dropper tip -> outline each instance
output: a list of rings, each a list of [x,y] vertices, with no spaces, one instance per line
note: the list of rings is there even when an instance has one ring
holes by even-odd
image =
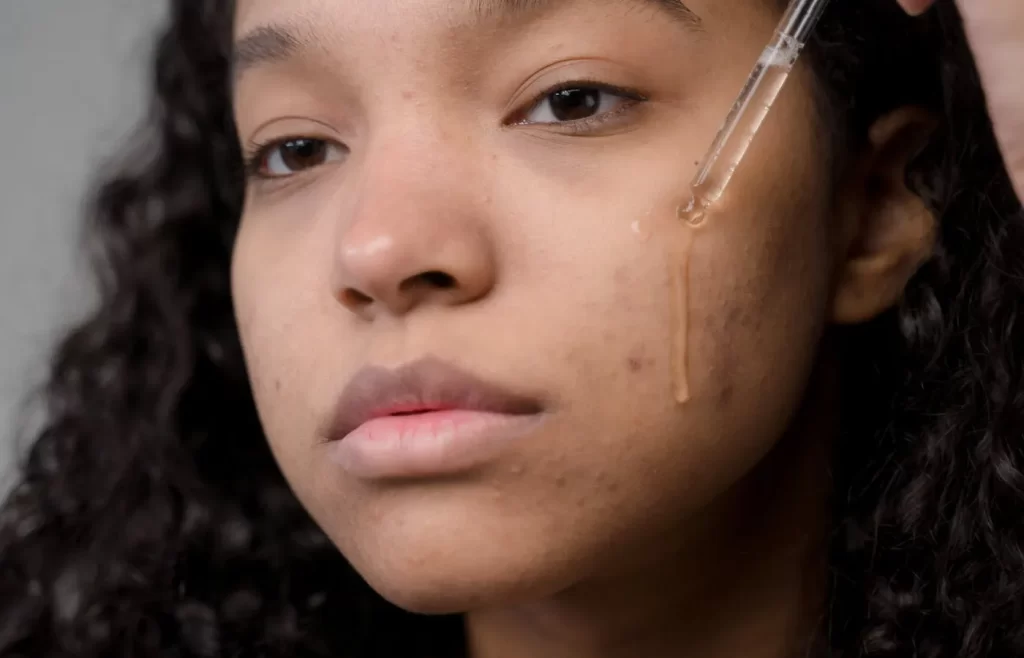
[[[704,220],[706,215],[705,211],[709,204],[698,198],[696,194],[691,194],[689,201],[684,205],[680,206],[677,213],[679,218],[692,226],[699,226]]]

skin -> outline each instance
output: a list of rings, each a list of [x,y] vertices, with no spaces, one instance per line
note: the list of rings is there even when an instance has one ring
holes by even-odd
[[[1024,88],[1019,82],[1019,72],[1024,56],[1024,5],[1017,0],[957,0],[956,4],[960,12],[987,98],[989,112],[997,139],[1001,147],[1005,162],[1018,197],[1024,199]],[[899,4],[911,15],[922,15],[935,4],[936,0],[898,0]]]
[[[313,167],[250,183],[233,262],[233,295],[257,405],[273,452],[302,503],[371,586],[397,605],[423,612],[466,612],[474,657],[781,656],[796,650],[816,620],[825,571],[822,559],[829,440],[834,430],[836,358],[827,328],[872,317],[892,305],[933,244],[934,219],[902,183],[904,166],[931,129],[932,118],[910,108],[896,110],[873,126],[867,148],[834,172],[807,70],[796,71],[723,202],[703,226],[691,229],[674,218],[696,166],[778,18],[762,0],[691,0],[702,29],[683,26],[636,0],[563,1],[540,13],[474,22],[469,0],[239,1],[236,37],[271,24],[294,24],[320,41],[286,60],[245,70],[234,89],[239,137],[245,148],[299,136],[325,140],[327,156]],[[365,365],[397,366],[429,354],[544,403],[545,421],[484,466],[455,476],[389,482],[353,478],[328,459],[320,432],[345,384]],[[638,89],[647,100],[630,105],[610,96],[611,118],[587,128],[515,123],[540,117],[533,100],[557,84],[581,79]],[[690,258],[689,358],[691,400],[677,405],[671,373],[671,275],[684,251]],[[442,289],[419,275],[432,270],[447,273],[456,285]],[[264,176],[283,161],[257,158]]]
[[[1007,168],[1019,199],[1024,199],[1024,87],[1020,83],[1020,68],[1024,59],[1024,5],[1016,0],[958,0],[957,5],[963,17],[966,30],[985,90],[995,133],[1000,144]],[[936,0],[903,0],[911,13],[921,13],[933,5]]]

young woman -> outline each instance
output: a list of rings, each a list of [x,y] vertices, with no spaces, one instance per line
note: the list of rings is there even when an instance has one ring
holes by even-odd
[[[1024,325],[1024,215],[1013,185],[1022,190],[1022,4],[1008,1],[942,4],[911,18],[892,0],[835,0],[722,202],[696,227],[677,218],[696,166],[785,7],[775,0],[288,0],[178,0],[156,51],[152,116],[124,166],[100,188],[89,228],[98,241],[102,304],[60,346],[46,393],[46,424],[32,432],[21,480],[0,515],[0,656],[528,658],[877,656],[1024,657],[1024,447]]]

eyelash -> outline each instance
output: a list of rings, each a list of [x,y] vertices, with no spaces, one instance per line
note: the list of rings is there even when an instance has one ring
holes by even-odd
[[[516,112],[513,116],[521,117],[507,123],[510,125],[540,125],[553,127],[572,135],[582,135],[618,118],[638,104],[650,100],[639,90],[609,84],[595,80],[584,79],[565,82],[550,87],[536,95],[524,109]],[[627,101],[624,107],[592,116],[570,121],[532,124],[525,121],[524,117],[530,113],[548,98],[560,92],[580,89],[597,91],[620,97]],[[291,141],[301,140],[320,141],[330,141],[306,136],[293,135],[262,142],[254,141],[249,144],[250,155],[244,157],[243,167],[246,177],[252,179],[271,180],[289,178],[302,172],[285,175],[267,175],[262,172],[263,164],[274,150]]]
[[[548,88],[536,95],[524,109],[516,112],[515,116],[523,116],[528,114],[542,102],[546,99],[560,92],[574,90],[592,90],[606,93],[623,98],[627,102],[625,106],[620,108],[593,116],[566,122],[533,124],[527,123],[522,119],[511,121],[509,125],[542,125],[564,130],[570,134],[581,134],[605,124],[627,112],[638,104],[649,101],[647,96],[637,89],[618,86],[591,79],[581,79],[560,83]]]

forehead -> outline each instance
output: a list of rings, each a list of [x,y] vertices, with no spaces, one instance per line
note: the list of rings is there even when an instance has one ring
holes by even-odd
[[[482,23],[505,19],[523,18],[538,15],[572,4],[591,4],[594,0],[581,1],[577,0],[444,0],[440,2],[429,0],[351,0],[344,3],[344,11],[348,13],[365,13],[368,9],[396,16],[406,14],[420,18],[426,15],[460,15],[463,19]],[[281,3],[276,0],[235,0],[236,33],[243,34],[247,28],[251,29],[270,8],[276,9],[275,14],[284,14],[307,19],[341,13],[341,4],[327,0]],[[644,7],[662,12],[675,19],[696,27],[701,23],[700,17],[686,4],[686,0],[617,0],[620,4]]]
[[[236,79],[248,69],[290,58],[302,52],[319,48],[328,40],[325,27],[340,13],[339,4],[328,0],[310,0],[282,3],[277,0],[237,0],[232,65]],[[596,0],[439,0],[354,0],[345,3],[344,11],[353,15],[374,12],[392,19],[406,15],[410,21],[425,22],[432,19],[471,30],[476,26],[491,26],[505,22],[523,23],[571,5],[594,7]],[[689,29],[702,30],[702,18],[681,0],[605,0],[609,3],[657,12],[667,19]]]

